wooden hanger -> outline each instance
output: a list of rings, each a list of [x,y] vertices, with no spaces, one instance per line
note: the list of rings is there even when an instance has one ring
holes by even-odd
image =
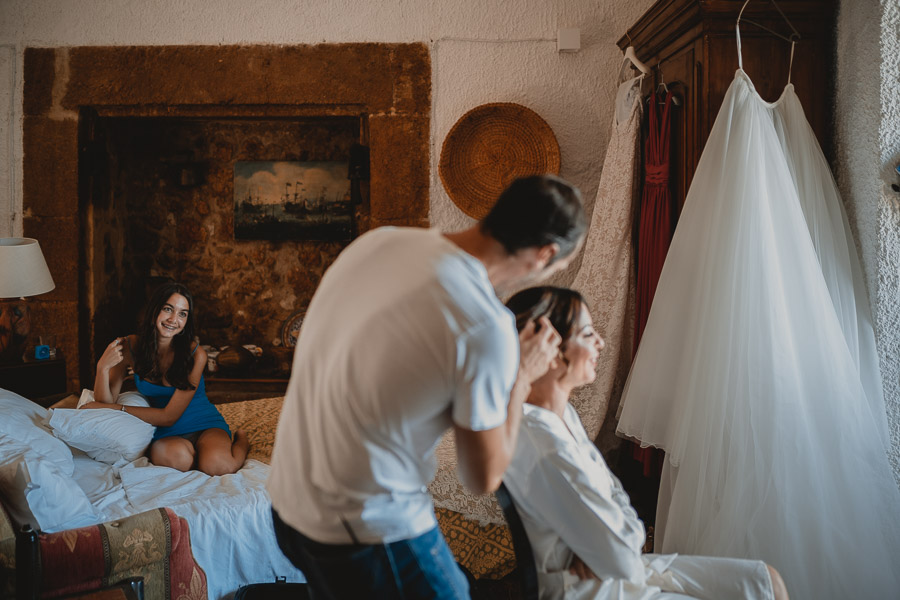
[[[783,35],[776,32],[771,29],[756,22],[744,18],[744,22],[754,25],[762,29],[779,38],[789,42],[795,42],[802,39],[799,33],[775,1],[776,0],[769,0],[790,28],[792,32],[789,37]],[[737,26],[741,22],[743,13],[750,0],[746,0],[741,9],[737,19]]]

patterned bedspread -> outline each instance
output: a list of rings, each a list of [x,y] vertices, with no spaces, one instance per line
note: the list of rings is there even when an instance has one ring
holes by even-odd
[[[452,498],[436,498],[436,514],[442,531],[457,560],[477,578],[501,579],[516,567],[510,532],[504,523],[486,523],[484,517],[485,506],[478,506],[472,515],[441,507],[441,503],[446,505]],[[242,429],[249,435],[250,449],[248,457],[269,464],[283,397],[272,398],[216,405],[232,430]],[[448,473],[455,471],[455,465],[445,464],[449,459],[439,453],[441,464],[439,480],[448,481]],[[447,485],[447,493],[465,493],[461,486]],[[463,505],[470,500],[457,503]]]
[[[256,459],[269,465],[273,447],[278,420],[283,402],[283,397],[236,402],[216,405],[233,432],[242,428],[248,435],[250,446],[248,458]]]

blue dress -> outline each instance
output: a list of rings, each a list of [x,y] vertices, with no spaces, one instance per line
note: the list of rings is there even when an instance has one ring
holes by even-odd
[[[190,402],[180,417],[171,427],[157,427],[153,437],[154,441],[161,438],[193,433],[212,428],[218,428],[223,430],[231,436],[230,430],[226,422],[215,406],[210,402],[206,394],[204,378],[202,376]],[[137,391],[147,399],[151,407],[162,408],[166,406],[176,390],[175,386],[164,386],[142,380],[138,375],[134,373],[134,379]]]

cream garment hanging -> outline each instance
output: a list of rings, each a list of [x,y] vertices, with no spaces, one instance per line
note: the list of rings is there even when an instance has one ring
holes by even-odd
[[[644,75],[624,80],[620,71],[620,84],[617,91],[615,113],[581,265],[571,286],[583,294],[591,309],[595,324],[606,343],[597,363],[597,377],[593,383],[575,391],[571,399],[591,439],[596,438],[601,451],[607,452],[618,447],[622,440],[615,435],[615,420],[605,416],[615,414],[631,362],[634,309],[634,261],[632,247],[633,208],[639,188],[640,166],[641,82]]]
[[[846,237],[842,219],[825,210],[832,200],[804,192],[803,161],[814,160],[819,149],[796,138],[793,88],[789,85],[776,103],[763,102],[746,73],[740,68],[727,92],[696,171],[661,277],[651,313],[625,389],[619,432],[667,450],[657,518],[657,551],[763,559],[781,571],[793,599],[894,598],[900,588],[900,578],[895,565],[900,549],[900,496],[883,445],[884,418],[868,395],[863,350],[854,355],[852,325],[866,320],[865,306],[860,306],[851,259],[842,260]],[[841,309],[850,298],[859,304],[849,319]]]

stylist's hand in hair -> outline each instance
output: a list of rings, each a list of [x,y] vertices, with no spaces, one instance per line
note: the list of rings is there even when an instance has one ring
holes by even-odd
[[[555,330],[546,316],[541,316],[536,322],[531,321],[519,332],[520,354],[520,360],[519,373],[530,383],[542,377],[547,371],[552,361],[557,357],[561,340],[560,334]]]

